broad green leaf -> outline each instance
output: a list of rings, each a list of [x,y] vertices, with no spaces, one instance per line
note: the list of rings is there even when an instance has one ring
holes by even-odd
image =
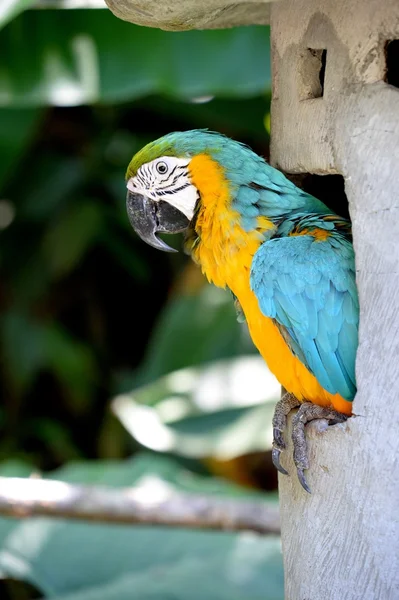
[[[19,14],[33,5],[36,0],[3,0],[0,4],[0,28],[4,27],[7,23],[13,19]]]
[[[28,477],[35,472],[35,468],[31,465],[21,460],[16,459],[12,460],[11,459],[6,461],[0,462],[0,476],[5,477]]]
[[[139,385],[153,381],[163,375],[187,366],[198,365],[215,360],[256,352],[255,347],[249,338],[246,325],[238,323],[231,293],[211,285],[204,285],[199,292],[191,294],[175,295],[164,308],[160,315],[148,344],[147,351],[139,371],[123,383],[124,390],[128,389],[128,385],[135,388]],[[171,235],[167,241],[171,244]]]
[[[87,200],[83,200],[78,204],[69,206],[68,209],[59,215],[55,223],[51,224],[43,241],[43,251],[53,275],[59,277],[63,276],[68,272],[74,269],[78,263],[83,259],[85,253],[92,245],[95,239],[97,239],[102,226],[102,217],[101,208],[93,201]]]
[[[161,452],[170,452],[192,458],[212,456],[222,459],[227,459],[253,451],[259,451],[271,448],[272,434],[271,422],[275,404],[280,394],[280,386],[259,355],[217,362],[201,368],[190,368],[175,372],[130,393],[116,397],[112,403],[113,411],[136,441],[148,448]]]
[[[149,452],[140,452],[130,459],[122,461],[112,460],[71,462],[64,466],[50,473],[51,478],[72,483],[107,485],[115,487],[124,487],[132,485],[140,487],[150,495],[152,491],[167,490],[191,493],[211,494],[221,496],[231,496],[247,498],[257,497],[260,501],[275,502],[276,498],[272,495],[236,485],[224,480],[213,477],[201,475],[190,470],[173,458]],[[12,464],[4,466],[0,463],[0,475],[21,476],[18,471],[12,472]],[[27,475],[26,471],[21,475]]]
[[[165,600],[169,599],[258,600],[283,600],[283,578],[281,552],[279,539],[271,536],[263,537],[248,533],[235,534],[226,532],[216,533],[169,528],[82,524],[58,520],[32,519],[18,523],[9,519],[0,519],[0,569],[3,575],[31,583],[41,590],[47,600]]]
[[[244,97],[258,95],[270,89],[269,31],[266,27],[245,27],[228,30],[208,31],[170,32],[135,26],[115,18],[110,11],[96,10],[64,11],[28,11],[11,22],[0,34],[0,106],[39,106],[46,105],[69,106],[97,102],[119,102],[154,94],[164,94],[185,99],[216,95],[221,96]],[[25,51],[28,38],[30,51]]]

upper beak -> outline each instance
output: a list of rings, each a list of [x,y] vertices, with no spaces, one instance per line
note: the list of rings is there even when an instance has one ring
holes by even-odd
[[[158,249],[170,252],[177,252],[156,236],[156,232],[173,233],[182,232],[187,228],[189,221],[185,215],[176,208],[164,201],[154,201],[143,195],[128,190],[126,202],[129,220],[133,228],[143,241]]]

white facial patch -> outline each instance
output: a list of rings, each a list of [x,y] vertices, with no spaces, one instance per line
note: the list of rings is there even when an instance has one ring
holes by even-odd
[[[128,180],[127,187],[130,191],[144,195],[155,201],[165,201],[179,210],[191,221],[199,195],[197,188],[191,183],[188,166],[191,159],[187,159],[165,156],[154,160],[141,166],[138,170],[136,176]]]

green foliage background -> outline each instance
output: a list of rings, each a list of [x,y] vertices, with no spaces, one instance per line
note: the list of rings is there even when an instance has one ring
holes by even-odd
[[[171,130],[210,127],[242,140],[267,157],[270,72],[268,28],[253,27],[219,31],[172,33],[136,27],[118,20],[107,10],[26,10],[31,2],[16,0],[0,13],[0,173],[0,449],[0,475],[27,477],[33,472],[63,480],[121,486],[152,481],[171,489],[275,501],[276,474],[270,468],[270,408],[279,390],[255,354],[244,325],[238,324],[229,293],[207,286],[197,268],[182,254],[162,254],[136,240],[126,218],[124,172],[132,155],[147,142]],[[61,600],[186,599],[279,599],[283,597],[279,540],[255,535],[69,523],[36,518],[21,522],[0,518],[0,597],[15,600],[38,598]],[[174,443],[162,443],[161,432]],[[178,237],[170,243],[180,246]]]

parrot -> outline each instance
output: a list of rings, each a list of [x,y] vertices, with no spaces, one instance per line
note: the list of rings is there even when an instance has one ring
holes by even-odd
[[[355,275],[355,260],[350,221],[334,212],[321,201],[301,189],[247,146],[220,133],[199,129],[170,133],[149,143],[134,155],[126,171],[126,206],[130,224],[141,239],[159,250],[175,252],[158,234],[184,232],[184,249],[201,268],[209,282],[231,291],[240,313],[246,320],[251,338],[271,371],[283,387],[284,393],[276,405],[273,421],[272,461],[281,474],[288,474],[280,461],[280,454],[286,449],[285,432],[288,416],[292,409],[298,409],[292,421],[293,459],[301,486],[310,493],[305,473],[309,466],[305,429],[307,422],[323,418],[329,425],[343,422],[352,415],[352,404],[356,391],[355,362],[358,343],[359,303]]]

